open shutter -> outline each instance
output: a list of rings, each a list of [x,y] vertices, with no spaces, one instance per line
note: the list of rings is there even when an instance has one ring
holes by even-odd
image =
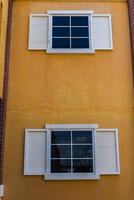
[[[46,143],[46,133],[45,129],[26,129],[25,134],[25,144],[24,161],[24,175],[44,175],[45,171],[45,161]]]
[[[112,36],[111,19],[111,15],[105,14],[94,14],[92,18],[93,37],[93,48],[97,50],[109,50],[113,49]]]
[[[47,49],[48,45],[48,15],[44,14],[31,14],[30,16],[29,33],[29,41],[28,48],[31,50],[43,50]]]
[[[96,129],[96,162],[97,170],[99,174],[119,174],[120,172],[119,160],[118,145],[118,133],[117,129]]]

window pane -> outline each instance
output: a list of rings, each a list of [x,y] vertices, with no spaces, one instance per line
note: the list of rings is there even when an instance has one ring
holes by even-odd
[[[73,145],[73,158],[92,158],[93,157],[92,146],[93,145]]]
[[[53,26],[69,26],[70,24],[70,17],[68,16],[53,16]]]
[[[78,173],[86,172],[84,173],[88,172],[86,173],[92,173],[93,171],[93,160],[91,159],[75,159],[77,160],[73,160],[73,172],[80,172]]]
[[[89,48],[89,38],[81,38],[75,39],[77,38],[72,38],[71,41],[72,46],[70,47],[75,48]]]
[[[71,19],[71,26],[88,26],[88,17],[86,16],[72,16]]]
[[[69,131],[52,131],[51,134],[51,143],[54,144],[66,144],[71,143],[71,132]]]
[[[51,148],[51,157],[54,158],[71,158],[71,146],[69,145],[52,145]]]
[[[52,48],[70,48],[70,39],[68,38],[53,38],[52,43]]]
[[[69,160],[65,159],[61,159],[63,160],[57,159],[53,160],[52,158],[51,163],[51,172],[54,173],[60,173],[58,172],[66,173],[70,173],[71,171],[71,160],[67,159]]]
[[[92,143],[92,131],[72,131],[72,137],[73,143],[77,143],[75,144],[79,143],[77,144],[82,143]]]
[[[82,27],[80,28],[76,27],[78,28],[74,27],[72,28],[71,29],[71,37],[88,37],[89,35],[88,27]]]
[[[62,28],[58,27],[57,29],[57,27],[53,27],[53,34],[52,35],[56,37],[70,37],[70,29],[68,28],[64,28],[66,27]]]

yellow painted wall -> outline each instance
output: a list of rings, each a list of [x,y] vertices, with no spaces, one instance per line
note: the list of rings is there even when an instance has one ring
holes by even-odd
[[[0,97],[2,97],[3,91],[3,85],[4,71],[4,67],[5,51],[5,44],[6,36],[7,20],[8,4],[8,0],[4,0],[0,1],[1,6],[0,4]]]
[[[127,0],[86,0],[82,2],[99,2],[99,3],[102,2],[106,2],[104,3],[109,2],[127,2]],[[47,2],[62,2],[64,1],[62,0],[45,0],[46,3]],[[74,1],[70,0],[67,0],[63,2],[81,2],[83,1],[81,0],[72,0]],[[32,0],[32,2],[40,2],[45,1],[43,0]],[[16,1],[22,1],[20,0],[13,0]],[[30,1],[28,0],[22,0],[25,1]]]
[[[134,200],[134,157],[133,153],[134,141],[133,108],[134,104],[133,100],[132,71],[129,31],[127,3],[123,2],[99,2],[81,2],[77,3],[57,2],[34,2],[16,1],[13,5],[13,17],[12,26],[10,67],[9,76],[9,89],[7,113],[7,121],[5,143],[5,156],[4,177],[5,193],[4,200],[95,200]],[[121,173],[119,176],[101,176],[100,181],[44,181],[42,176],[23,176],[24,128],[43,128],[46,123],[98,123],[101,128],[119,128],[119,142]],[[28,21],[30,13],[44,13],[49,9],[87,9],[93,9],[97,13],[112,13],[112,19],[114,51],[96,51],[96,53],[91,55],[72,55],[68,54],[60,55],[54,55],[46,54],[45,51],[27,51],[28,37]]]

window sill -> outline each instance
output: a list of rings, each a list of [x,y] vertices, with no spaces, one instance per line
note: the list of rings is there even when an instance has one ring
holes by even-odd
[[[63,174],[56,173],[58,174],[45,174],[44,179],[47,180],[99,180],[100,178],[99,174],[86,174],[88,173],[84,174],[80,173],[82,174],[67,174],[61,173]]]
[[[93,49],[48,49],[47,48],[46,53],[55,54],[91,54],[95,53],[95,50]]]

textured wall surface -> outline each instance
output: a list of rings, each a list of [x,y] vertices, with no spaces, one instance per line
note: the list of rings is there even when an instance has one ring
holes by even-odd
[[[133,105],[133,93],[132,70],[130,41],[128,17],[127,3],[123,2],[98,3],[84,2],[79,3],[29,2],[16,2],[13,5],[13,14],[11,44],[11,51],[9,77],[9,92],[8,97],[7,120],[5,143],[5,167],[4,175],[5,195],[4,200],[45,200],[75,200],[87,199],[102,200],[133,200],[134,193],[133,189],[134,181],[134,176],[133,172],[134,164],[132,147],[134,146]],[[121,174],[118,176],[101,176],[100,181],[44,181],[42,176],[23,176],[24,128],[43,128],[46,123],[98,123],[101,128],[119,128],[119,144],[121,168]],[[68,54],[60,55],[54,55],[47,54],[43,51],[27,51],[28,37],[28,22],[30,13],[44,13],[49,9],[93,9],[97,13],[112,13],[113,40],[114,46],[113,51],[96,51],[96,53],[91,55],[72,55]]]

